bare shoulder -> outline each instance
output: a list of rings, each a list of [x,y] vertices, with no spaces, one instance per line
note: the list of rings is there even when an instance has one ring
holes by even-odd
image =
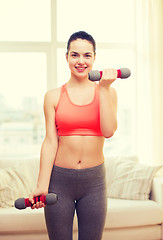
[[[52,89],[46,92],[44,99],[44,103],[52,106],[55,108],[57,105],[59,100],[61,87],[57,87],[59,88]]]

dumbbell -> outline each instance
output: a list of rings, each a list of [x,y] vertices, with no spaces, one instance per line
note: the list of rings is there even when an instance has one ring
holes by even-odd
[[[102,71],[96,70],[92,70],[89,74],[88,72],[88,76],[89,80],[94,81],[99,81],[101,79],[102,75]],[[123,79],[128,78],[131,74],[131,73],[130,69],[126,68],[120,68],[122,69],[118,69],[117,72],[117,78],[119,78]]]
[[[42,201],[42,203],[49,205],[55,204],[57,202],[58,198],[58,196],[57,195],[53,193],[49,193],[49,194],[36,197],[32,198],[34,199],[34,205],[37,201],[38,202]],[[24,209],[28,207],[31,207],[33,205],[29,200],[29,198],[18,198],[15,202],[15,208],[19,209],[20,210]]]

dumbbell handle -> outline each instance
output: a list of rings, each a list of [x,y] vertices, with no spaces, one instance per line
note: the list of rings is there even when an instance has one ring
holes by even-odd
[[[34,202],[35,205],[37,203],[35,202],[40,202],[40,201],[45,204],[46,204],[46,195],[42,195],[42,196],[35,197],[33,198]],[[26,208],[27,207],[31,207],[33,205],[29,200],[29,198],[26,198],[24,199],[25,203]]]
[[[121,70],[119,68],[117,71],[117,78],[121,78]],[[99,71],[100,76],[100,80],[102,77],[103,71]],[[91,71],[95,71],[97,70],[93,70]]]

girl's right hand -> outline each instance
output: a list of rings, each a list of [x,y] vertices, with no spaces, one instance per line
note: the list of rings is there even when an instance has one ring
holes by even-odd
[[[48,194],[48,190],[44,190],[42,189],[36,188],[34,192],[29,195],[29,200],[33,205],[32,204],[31,209],[33,209],[38,208],[36,209],[41,208],[46,206],[44,205],[46,204],[42,203],[42,201],[38,202],[35,204],[34,203],[34,199],[32,198],[44,195],[47,195]]]

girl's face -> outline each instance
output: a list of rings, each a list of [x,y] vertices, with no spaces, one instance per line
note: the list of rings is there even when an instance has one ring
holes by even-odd
[[[95,58],[95,54],[94,51],[93,46],[89,41],[81,39],[79,39],[72,41],[70,44],[69,52],[66,54],[66,58],[69,65],[69,67],[71,71],[71,76],[73,76],[77,78],[88,78],[88,74],[92,69]]]

